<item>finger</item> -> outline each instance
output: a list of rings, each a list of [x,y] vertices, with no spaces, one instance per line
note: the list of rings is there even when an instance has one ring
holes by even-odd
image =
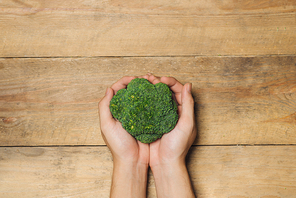
[[[100,123],[101,129],[113,125],[111,124],[115,124],[115,120],[114,120],[109,107],[110,103],[111,100],[114,95],[114,92],[112,88],[107,88],[105,96],[102,99],[99,103],[99,111]]]
[[[186,126],[193,128],[194,124],[194,100],[191,93],[192,85],[188,83],[186,84],[185,84],[182,90],[182,105],[181,103],[182,108],[181,109],[180,122],[184,123],[182,124],[186,123]]]
[[[127,86],[130,82],[132,80],[136,78],[135,76],[127,76],[123,77],[111,86],[111,87],[114,91],[114,94],[116,94],[118,90],[126,88]]]
[[[160,77],[157,77],[153,75],[150,75],[148,79],[150,83],[155,84],[159,83],[160,81]]]
[[[183,88],[183,86],[179,81],[172,77],[161,77],[161,82],[167,84],[170,88],[175,94],[177,93],[181,93]]]
[[[148,80],[149,76],[148,74],[145,75],[137,77],[140,78],[144,78]]]
[[[175,78],[171,77],[161,77],[161,79],[160,79],[162,83],[167,84],[171,90],[172,90],[175,95],[176,101],[177,99],[178,104],[181,104],[182,100],[181,99],[181,93],[184,86],[178,81]]]

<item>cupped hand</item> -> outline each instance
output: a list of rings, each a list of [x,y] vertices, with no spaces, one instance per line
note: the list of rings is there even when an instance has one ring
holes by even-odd
[[[123,77],[118,81],[111,86],[111,88],[107,88],[104,98],[100,101],[99,106],[99,111],[101,131],[102,136],[107,146],[108,146],[112,153],[114,162],[125,163],[136,163],[143,164],[148,166],[149,160],[149,144],[145,144],[138,141],[133,137],[124,129],[119,121],[114,119],[110,111],[109,105],[112,98],[116,93],[119,90],[124,88],[128,85],[131,80],[138,77]],[[146,76],[142,76],[142,78],[148,78],[147,74]]]
[[[195,139],[197,131],[196,131],[194,111],[194,101],[191,94],[191,84],[187,84],[183,85],[174,78],[170,77],[156,77],[153,75],[148,74],[140,78],[145,78],[154,84],[161,82],[167,84],[171,89],[178,104],[178,109],[179,119],[177,125],[171,132],[164,134],[162,138],[150,144],[145,144],[138,141],[122,128],[121,123],[113,118],[109,108],[109,105],[112,98],[117,91],[126,87],[132,79],[136,78],[138,77],[124,77],[115,83],[109,88],[106,91],[104,98],[100,101],[99,106],[100,123],[103,139],[111,151],[112,154],[115,161],[128,162],[135,162],[144,164],[148,164],[152,167],[160,163],[168,163],[185,160],[186,155],[190,147],[193,143]]]
[[[196,137],[197,132],[195,123],[194,106],[194,101],[191,93],[192,85],[188,83],[183,86],[183,85],[174,78],[170,77],[162,77],[160,78],[153,75],[149,75],[148,79],[151,83],[155,84],[161,82],[167,84],[173,92],[173,95],[176,100],[178,104],[178,109],[179,119],[175,127],[170,133],[164,134],[161,138],[154,142],[150,144],[150,158],[149,163],[152,169],[155,166],[165,164],[180,163],[185,162],[185,158],[187,154],[189,149],[193,143]]]

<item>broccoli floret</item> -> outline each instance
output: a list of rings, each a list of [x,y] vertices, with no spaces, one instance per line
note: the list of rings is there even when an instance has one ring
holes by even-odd
[[[135,78],[127,85],[127,89],[120,89],[113,97],[110,103],[110,109],[113,116],[115,118],[121,122],[124,129],[138,140],[144,143],[151,143],[162,137],[162,135],[171,131],[175,126],[178,120],[177,105],[175,101],[173,100],[171,91],[167,85],[162,83],[152,84],[147,80],[143,78]]]

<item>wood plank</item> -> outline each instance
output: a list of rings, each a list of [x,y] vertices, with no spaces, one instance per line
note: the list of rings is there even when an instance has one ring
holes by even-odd
[[[13,197],[108,197],[111,183],[112,167],[112,159],[109,150],[104,146],[102,147],[18,147],[20,148],[4,147],[0,148],[1,157],[0,160],[0,196],[4,198]],[[216,197],[228,197],[235,198],[258,197],[262,198],[273,197],[277,197],[294,198],[296,189],[296,146],[291,146],[205,146],[201,147],[193,147],[188,157],[188,167],[190,175],[196,195],[201,198]],[[150,171],[148,186],[148,198],[155,198],[155,187],[153,177]]]
[[[193,1],[189,0],[177,1],[169,0],[171,1],[155,0],[140,1],[134,0],[107,0],[103,2],[97,1],[74,0],[70,1],[68,0],[62,1],[54,0],[50,1],[32,0],[12,1],[14,0],[2,0],[0,4],[1,8],[23,8],[38,9],[40,10],[45,8],[61,10],[68,9],[76,10],[74,9],[94,10],[102,12],[114,13],[118,13],[147,14],[155,15],[156,14],[180,14],[184,15],[189,14],[194,15],[203,15],[210,14],[214,15],[223,14],[235,14],[242,13],[240,14],[264,13],[266,14],[284,12],[292,12],[296,11],[296,3],[292,0],[273,1],[259,0],[250,0],[230,2],[222,2],[214,0],[207,0]]]
[[[105,93],[106,88],[125,75],[142,75],[148,72],[161,76],[175,76],[181,83],[193,82],[193,93],[195,100],[198,131],[198,137],[195,143],[200,145],[225,144],[296,144],[296,113],[296,56],[277,56],[275,57],[179,57],[105,58],[32,58],[0,59],[0,145],[4,146],[39,145],[104,145],[100,132],[97,107],[98,103]]]
[[[50,1],[36,0],[17,1],[5,0],[0,2],[0,39],[0,57],[40,57],[75,56],[143,56],[186,55],[243,55],[296,54],[296,4],[295,0],[273,1],[260,0],[232,1],[222,2],[214,0],[210,1],[205,0],[193,2],[189,0],[168,2],[163,0],[152,0],[141,2],[135,0],[111,1],[93,1],[67,0],[62,2],[57,0]]]

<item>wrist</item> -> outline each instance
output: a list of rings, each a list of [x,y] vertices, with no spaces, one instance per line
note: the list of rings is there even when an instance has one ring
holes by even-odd
[[[143,170],[146,169],[148,170],[149,164],[150,163],[142,160],[136,159],[129,159],[127,158],[125,159],[113,157],[113,162],[114,168],[116,167],[120,167],[122,170],[123,166],[125,169],[134,168]]]
[[[153,172],[153,170],[157,171],[158,169],[167,170],[167,168],[169,169],[173,169],[181,167],[186,167],[185,158],[178,157],[180,158],[176,158],[166,159],[165,158],[159,159],[154,159],[152,163],[150,163],[150,167]]]
[[[131,171],[128,173],[136,174],[140,174],[148,171],[148,163],[144,163],[137,161],[125,161],[115,160],[114,158],[114,163],[113,172],[115,171],[119,171],[123,172],[124,171]]]
[[[186,171],[187,173],[187,169],[186,165],[185,160],[180,159],[176,160],[178,159],[174,160],[166,161],[159,161],[151,166],[150,166],[153,173],[154,174],[158,175],[159,172],[166,175],[162,175],[164,176],[168,175],[168,176],[172,174],[177,171],[178,172],[182,171],[182,172]]]

